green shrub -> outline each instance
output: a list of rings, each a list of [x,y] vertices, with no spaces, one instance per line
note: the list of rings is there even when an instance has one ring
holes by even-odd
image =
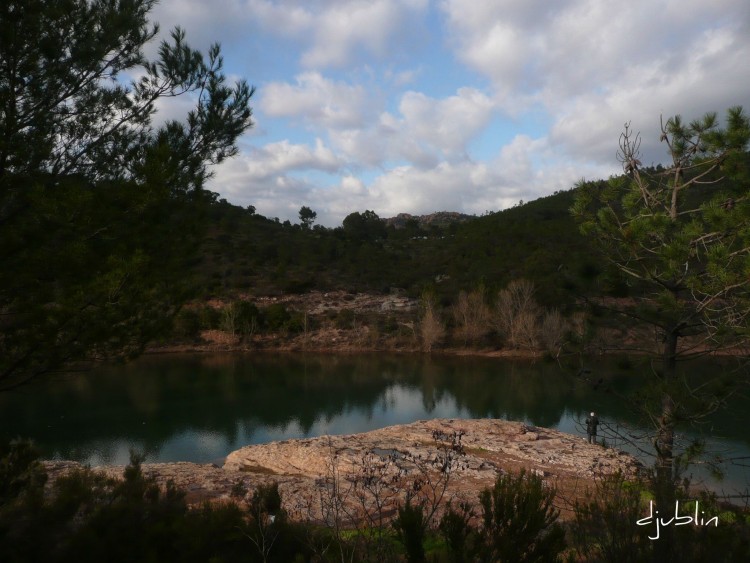
[[[253,494],[250,504],[250,510],[253,515],[262,514],[277,515],[281,509],[281,497],[279,491],[277,482],[273,482],[267,485],[261,484],[257,486]]]
[[[554,489],[546,487],[541,478],[522,470],[518,475],[506,474],[498,477],[493,488],[483,490],[480,494],[480,502],[483,513],[483,528],[481,532],[481,551],[485,561],[512,561],[520,563],[531,562],[555,561],[565,547],[564,530],[557,521],[559,513],[552,505],[556,493]]]
[[[299,333],[304,331],[306,322],[304,313],[296,311],[290,313],[290,319],[285,323],[284,328],[286,330],[293,333]],[[309,330],[310,326],[310,322],[308,318],[307,322],[308,326],[307,327]]]
[[[261,561],[276,561],[280,562],[307,561],[311,559],[310,534],[310,529],[304,525],[290,522],[286,513],[282,507],[282,500],[277,483],[273,482],[265,485],[261,484],[256,487],[249,505],[248,518],[242,529],[244,535],[251,542],[255,549],[253,554],[258,556]]]
[[[72,471],[56,479],[42,495],[46,473],[27,442],[0,443],[0,558],[3,563],[25,563],[42,560],[46,563],[85,562],[179,561],[183,562],[228,561],[247,560],[248,540],[239,530],[245,524],[242,512],[234,505],[188,509],[182,492],[169,483],[164,491],[141,471],[142,456],[132,456],[122,480],[112,479],[87,468]]]
[[[198,337],[202,328],[202,321],[200,311],[194,308],[186,308],[181,309],[175,317],[173,321],[173,333],[177,338],[194,339]]]
[[[422,505],[412,505],[410,499],[407,498],[406,505],[398,507],[398,514],[396,518],[393,522],[393,526],[397,533],[397,537],[405,549],[407,561],[410,563],[424,563],[425,559],[424,541],[428,524],[426,520]]]
[[[390,315],[383,317],[381,315],[378,319],[378,329],[382,332],[387,334],[391,334],[395,333],[399,331],[399,325],[397,320],[394,315]]]
[[[235,330],[244,337],[255,333],[258,329],[261,323],[261,314],[256,305],[248,301],[241,300],[232,303],[234,318]]]
[[[343,308],[339,310],[335,318],[335,324],[336,328],[344,330],[355,328],[354,327],[356,316],[353,310],[347,308]]]
[[[588,560],[601,560],[615,562],[634,562],[648,559],[651,545],[647,538],[647,532],[643,526],[638,526],[637,521],[643,517],[642,509],[644,505],[642,497],[642,487],[627,482],[621,474],[615,474],[597,479],[595,488],[587,501],[575,502],[575,518],[571,527],[573,542],[577,552]]]
[[[220,328],[222,317],[221,311],[208,305],[205,305],[199,309],[200,321],[200,326],[202,330],[211,330]]]
[[[466,503],[462,503],[458,505],[461,512],[454,510],[453,505],[445,512],[439,524],[439,531],[445,540],[448,551],[449,558],[452,563],[463,563],[466,561],[471,561],[475,553],[476,531],[470,524],[470,520],[472,516],[471,507]]]
[[[47,477],[44,468],[38,460],[38,451],[29,440],[13,440],[9,442],[0,441],[0,507],[4,507],[25,493],[40,492],[46,481]]]
[[[291,318],[291,314],[287,310],[285,305],[281,303],[276,303],[264,308],[262,314],[265,327],[271,331],[280,331],[286,328],[286,325]]]

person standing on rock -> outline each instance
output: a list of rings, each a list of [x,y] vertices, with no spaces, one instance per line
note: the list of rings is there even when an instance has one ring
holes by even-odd
[[[589,444],[590,443],[596,444],[597,429],[599,422],[598,416],[592,411],[589,416],[586,420],[586,424]]]

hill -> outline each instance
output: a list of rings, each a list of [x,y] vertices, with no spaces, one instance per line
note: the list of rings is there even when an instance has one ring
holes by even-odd
[[[207,234],[191,271],[195,295],[175,320],[173,332],[158,345],[176,349],[261,349],[284,350],[418,350],[424,347],[422,297],[430,294],[438,318],[436,345],[442,349],[484,348],[487,353],[497,353],[499,343],[493,318],[498,292],[515,280],[530,280],[539,309],[534,315],[538,333],[547,313],[561,312],[563,318],[554,321],[560,335],[571,329],[567,320],[578,308],[581,296],[591,290],[585,284],[599,272],[592,246],[580,233],[569,211],[575,199],[571,189],[496,213],[475,217],[445,211],[421,217],[401,215],[385,221],[370,211],[351,213],[338,228],[313,227],[272,220],[219,199],[206,208]],[[455,309],[468,294],[481,295],[479,310],[465,313],[484,317],[473,325]],[[539,353],[540,340],[535,336],[522,348],[521,355]],[[555,337],[547,347],[554,353],[559,339]],[[519,344],[510,346],[518,353]]]
[[[475,216],[454,212],[443,211],[425,215],[416,216],[406,213],[401,213],[394,217],[383,220],[387,226],[392,226],[397,229],[401,229],[409,227],[415,227],[421,229],[427,229],[431,227],[444,228],[448,227],[452,224],[465,222],[474,219]]]
[[[503,211],[478,217],[449,212],[414,217],[404,214],[385,220],[369,218],[374,223],[345,221],[343,226],[332,229],[316,226],[312,228],[265,218],[249,210],[220,201],[213,204],[208,213],[209,230],[194,272],[203,297],[221,297],[247,291],[268,295],[305,292],[314,289],[324,291],[343,290],[387,293],[393,287],[401,288],[415,298],[427,287],[435,288],[443,300],[463,289],[471,289],[481,283],[493,290],[517,278],[531,279],[540,289],[540,298],[547,303],[570,302],[574,276],[591,268],[589,246],[578,230],[569,212],[574,193],[568,190]]]

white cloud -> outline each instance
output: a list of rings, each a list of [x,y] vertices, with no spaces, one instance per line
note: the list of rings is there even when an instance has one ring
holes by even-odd
[[[405,86],[414,82],[420,72],[416,70],[405,70],[396,72],[390,69],[386,69],[384,76],[385,80],[397,87]]]
[[[444,0],[442,4],[452,42],[459,58],[492,80],[496,89],[506,97],[516,90],[522,83],[525,69],[534,62],[534,53],[540,49],[538,31],[543,25],[551,4],[542,0],[521,0],[501,2],[475,2],[471,0]]]
[[[335,172],[342,166],[342,162],[330,149],[326,147],[320,139],[316,139],[314,149],[304,145],[291,144],[286,140],[269,144],[241,158],[244,163],[248,179],[249,181],[266,179],[276,175],[282,175],[295,170],[318,170],[328,172]]]
[[[200,0],[167,0],[155,12],[161,21],[176,22],[192,30],[204,49],[207,45],[206,34],[221,29],[224,37],[236,38],[251,32],[280,36],[307,46],[300,54],[301,63],[307,68],[342,67],[352,63],[357,55],[364,53],[370,56],[382,57],[392,53],[399,48],[397,39],[403,35],[398,32],[410,27],[412,31],[419,25],[419,17],[427,8],[429,0],[215,0],[211,2]]]
[[[265,216],[295,219],[300,206],[309,203],[310,193],[316,186],[291,174],[295,172],[314,170],[327,173],[336,173],[344,163],[318,138],[314,147],[289,143],[287,140],[268,144],[261,148],[248,151],[224,163],[218,167],[210,188],[215,189],[219,185],[221,194],[236,203],[244,206],[253,205]]]
[[[186,38],[189,45],[205,52],[212,43],[219,42],[224,46],[228,43],[233,43],[241,39],[245,28],[252,17],[248,6],[254,2],[243,0],[215,0],[208,2],[201,0],[163,0],[155,5],[151,20],[159,23],[161,28],[161,37],[165,39],[174,27],[179,26],[186,31]],[[148,49],[148,54],[152,57],[156,55],[159,43],[151,43]]]
[[[624,4],[613,0],[439,0],[219,0],[209,3],[196,0],[162,0],[156,17],[167,27],[182,24],[200,48],[218,38],[230,49],[228,56],[252,69],[255,60],[265,73],[254,104],[264,135],[256,131],[241,140],[252,147],[221,167],[212,187],[236,201],[256,205],[261,213],[294,219],[300,205],[312,205],[323,224],[334,225],[354,210],[374,209],[381,214],[451,209],[479,214],[571,186],[580,177],[605,177],[616,170],[617,138],[626,120],[643,135],[644,162],[658,161],[665,155],[658,141],[658,116],[680,113],[690,118],[738,104],[750,109],[750,3],[745,0],[632,0]],[[478,162],[492,150],[482,143],[494,137],[508,140],[492,157]],[[183,111],[186,106],[163,106],[165,116]]]
[[[332,144],[351,160],[372,167],[382,166],[389,162],[407,161],[424,168],[435,167],[441,160],[456,161],[467,158],[467,146],[486,126],[492,117],[493,103],[488,96],[474,88],[461,88],[455,95],[440,99],[432,98],[420,92],[408,91],[402,95],[398,106],[400,115],[396,116],[388,112],[381,113],[377,120],[364,127],[329,132]]]
[[[338,184],[312,190],[311,197],[322,223],[330,226],[339,224],[344,217],[355,210],[374,209],[381,217],[389,217],[405,211],[416,214],[422,214],[445,210],[477,214],[509,207],[521,200],[528,201],[555,191],[568,189],[582,177],[602,177],[603,169],[590,166],[580,166],[558,156],[544,139],[534,139],[520,134],[489,162],[476,162],[469,160],[457,162],[440,162],[431,168],[408,165],[395,167],[380,174],[367,186],[358,178],[347,176]]]
[[[297,37],[303,34],[307,34],[315,24],[315,15],[308,9],[311,3],[275,2],[267,0],[247,0],[246,5],[247,16],[257,21],[260,25],[275,33]]]
[[[296,84],[276,82],[265,85],[262,89],[258,107],[267,115],[273,117],[286,117],[299,118],[311,124],[326,128],[341,128],[362,126],[367,113],[372,111],[373,100],[367,94],[363,86],[348,84],[327,79],[317,72],[307,72],[296,76]]]
[[[749,102],[747,61],[750,57],[750,5],[744,0],[718,0],[714,2],[633,0],[625,4],[611,0],[564,0],[551,5],[543,0],[480,2],[469,0],[445,0],[442,4],[457,57],[492,80],[498,105],[510,114],[521,115],[535,104],[542,104],[554,124],[550,141],[576,159],[613,163],[617,137],[625,121],[641,121],[649,159],[659,159],[659,149],[650,139],[658,139],[658,115],[680,113],[692,116]]]
[[[698,45],[703,31],[713,28],[734,28],[737,34],[747,23],[749,8],[745,0],[718,0],[709,4],[695,0],[690,2],[634,0],[624,4],[615,0],[563,0],[551,4],[544,0],[511,0],[479,3],[472,0],[444,0],[442,4],[457,56],[493,80],[497,89],[510,96],[517,96],[527,90],[554,86],[560,97],[605,86],[629,67],[648,64],[655,59],[667,56],[683,56]],[[749,40],[738,36],[741,44]]]
[[[486,126],[491,116],[493,108],[493,100],[474,88],[460,88],[456,95],[439,100],[429,97],[422,93],[410,91],[404,94],[399,105],[400,112],[403,116],[403,125],[405,136],[412,138],[425,145],[433,146],[447,158],[463,154],[469,141]]]
[[[414,47],[413,35],[422,29],[422,16],[428,8],[429,0],[211,0],[163,0],[154,10],[154,19],[162,23],[165,31],[177,25],[187,29],[190,43],[204,51],[214,41],[237,43],[247,40],[248,36],[262,35],[279,37],[304,46],[299,55],[300,64],[311,70],[329,67],[342,67],[357,63],[360,56],[372,56],[380,58]]]
[[[677,113],[689,118],[698,117],[707,111],[721,112],[733,105],[749,106],[750,96],[747,86],[750,74],[741,70],[750,58],[750,42],[738,42],[736,36],[729,30],[712,30],[699,34],[694,48],[682,59],[666,58],[653,60],[649,63],[624,69],[620,77],[604,92],[589,91],[569,100],[558,108],[558,118],[550,133],[551,141],[565,147],[569,154],[589,157],[600,162],[614,161],[616,139],[626,122],[632,122],[633,130],[642,132],[643,161],[648,163],[665,161],[665,148],[659,142],[659,118],[662,114],[665,119]]]
[[[377,178],[370,189],[381,199],[381,212],[387,216],[395,215],[405,209],[409,209],[413,213],[422,214],[442,210],[466,210],[467,204],[478,190],[490,188],[483,170],[485,165],[466,161],[454,165],[444,161],[429,169],[422,169],[408,166],[398,167]]]
[[[393,51],[395,40],[403,28],[427,7],[427,0],[398,1],[394,0],[354,0],[346,2],[331,2],[317,17],[313,31],[313,44],[302,56],[302,65],[312,68],[317,68],[330,66],[339,67],[349,64],[360,49],[379,58]]]

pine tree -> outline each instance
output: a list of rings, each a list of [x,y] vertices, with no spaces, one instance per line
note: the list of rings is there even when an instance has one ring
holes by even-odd
[[[750,188],[747,151],[750,140],[750,120],[740,107],[729,108],[724,129],[720,127],[715,112],[687,123],[678,115],[661,124],[661,141],[666,144],[671,162],[666,166],[645,169],[640,160],[641,137],[627,126],[620,138],[619,158],[625,174],[604,183],[581,183],[572,212],[581,222],[581,231],[598,242],[606,278],[619,288],[622,298],[597,301],[597,307],[609,310],[632,334],[656,336],[646,351],[652,355],[655,365],[653,387],[640,398],[640,406],[654,425],[653,445],[655,450],[654,482],[658,504],[674,506],[674,486],[692,450],[677,452],[675,438],[678,424],[697,421],[719,407],[730,390],[726,376],[696,383],[678,374],[677,362],[747,343],[750,322]],[[660,543],[660,557],[671,550],[668,539]]]
[[[157,36],[158,26],[147,21],[156,0],[9,0],[0,6],[0,264],[0,389],[13,386],[50,371],[95,358],[135,354],[163,330],[185,297],[185,265],[199,239],[201,209],[216,196],[203,188],[212,166],[237,153],[235,139],[251,125],[250,99],[254,91],[244,80],[227,87],[218,44],[211,47],[206,57],[186,45],[184,32],[176,28],[160,46],[156,61],[144,58],[143,46]],[[197,103],[183,122],[169,121],[157,127],[152,120],[159,99],[188,94]]]

